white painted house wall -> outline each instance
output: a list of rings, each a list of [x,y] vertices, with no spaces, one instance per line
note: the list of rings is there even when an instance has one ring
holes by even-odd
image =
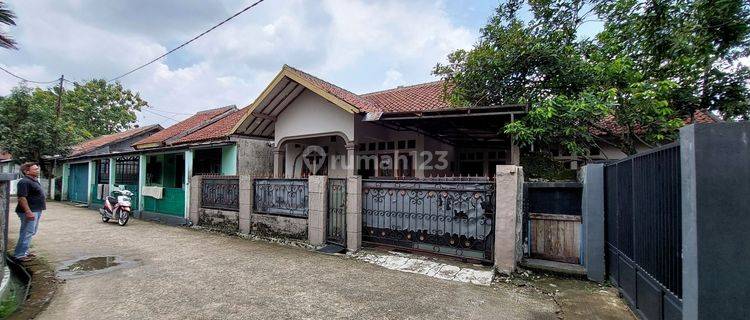
[[[287,138],[317,136],[324,134],[330,134],[339,133],[344,135],[348,141],[354,140],[354,115],[329,102],[311,91],[305,90],[278,116],[275,125],[274,139],[277,146],[280,145],[281,140]]]

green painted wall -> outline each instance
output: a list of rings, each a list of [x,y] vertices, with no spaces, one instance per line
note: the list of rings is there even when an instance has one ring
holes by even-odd
[[[221,175],[237,175],[237,146],[235,145],[228,146],[222,147],[222,160]]]
[[[144,197],[143,210],[152,212],[183,217],[184,215],[185,211],[185,193],[183,189],[177,188],[164,188],[163,199],[156,199],[149,197]]]

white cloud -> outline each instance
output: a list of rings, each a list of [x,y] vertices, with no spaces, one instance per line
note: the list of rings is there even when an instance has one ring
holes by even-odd
[[[243,107],[253,101],[284,64],[295,66],[355,92],[364,92],[432,80],[430,69],[453,49],[470,47],[478,32],[455,24],[444,5],[427,1],[357,1],[333,0],[319,1],[287,0],[266,2],[219,28],[180,51],[123,79],[124,86],[136,91],[163,115],[180,120],[199,110],[233,104]],[[155,8],[181,7],[178,12],[149,10],[147,14],[138,14],[138,6],[149,5],[142,1],[131,4],[94,5],[87,0],[55,1],[51,0],[10,3],[18,16],[18,27],[8,30],[20,42],[20,51],[0,50],[0,61],[12,71],[29,78],[51,80],[63,73],[73,79],[110,78],[161,54],[246,5],[244,1],[225,0],[222,5],[206,10],[204,1],[176,1],[158,4]],[[142,124],[159,123],[170,126],[174,121],[145,112],[139,118]],[[7,94],[16,81],[6,76],[0,76],[0,94]]]

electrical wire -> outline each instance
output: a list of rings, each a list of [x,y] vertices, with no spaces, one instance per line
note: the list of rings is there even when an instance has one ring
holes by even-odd
[[[153,59],[148,62],[130,70],[130,71],[124,73],[109,80],[108,82],[112,82],[118,80],[131,74],[149,65],[174,52],[189,44],[194,41],[217,28],[227,22],[258,5],[265,0],[259,0],[246,7],[233,15],[187,41],[163,54]]]
[[[10,75],[22,81],[38,84],[49,84],[59,82],[60,78],[50,81],[40,81],[30,80],[23,77],[17,75],[6,69],[2,67],[0,67],[0,71],[1,70]]]
[[[175,122],[180,122],[180,121],[175,119],[168,116],[163,115],[152,111],[148,109],[142,109],[142,111],[145,111],[158,116],[171,120]]]

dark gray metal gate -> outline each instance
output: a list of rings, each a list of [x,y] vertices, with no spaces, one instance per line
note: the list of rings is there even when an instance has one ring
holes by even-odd
[[[681,173],[679,144],[675,143],[605,165],[605,202],[607,270],[610,281],[618,287],[633,309],[643,319],[682,319],[681,203]]]
[[[328,210],[326,234],[327,238],[327,242],[336,244],[346,246],[346,179],[342,179],[328,178]]]
[[[378,180],[363,180],[363,241],[380,244],[489,262],[493,260],[494,240],[494,220],[495,198],[494,182],[490,181]]]

